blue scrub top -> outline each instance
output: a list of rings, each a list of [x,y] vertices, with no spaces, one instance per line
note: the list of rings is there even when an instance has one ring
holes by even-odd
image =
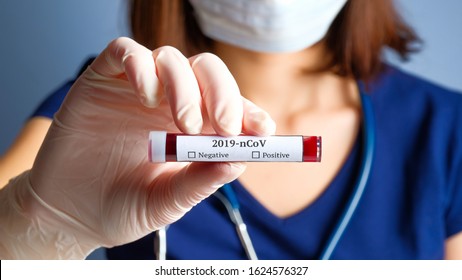
[[[444,244],[446,238],[462,231],[462,95],[438,86],[389,66],[385,66],[383,73],[368,86],[376,119],[376,139],[375,156],[370,177],[364,194],[352,219],[332,256],[333,259],[440,259],[444,257]],[[262,206],[237,180],[232,184],[241,205],[241,211],[259,259],[317,259],[344,207],[358,173],[362,144],[359,137],[345,164],[324,193],[310,205],[295,215],[282,219],[275,216]],[[196,206],[180,220],[169,226],[167,233],[168,259],[245,259],[246,255],[224,206],[212,195]],[[106,250],[109,259],[154,259],[154,238],[152,234],[135,242]],[[51,116],[57,111],[65,92],[70,88],[71,81],[50,96],[34,115]]]

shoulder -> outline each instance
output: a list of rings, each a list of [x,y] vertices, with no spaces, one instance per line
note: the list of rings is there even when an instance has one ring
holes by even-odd
[[[92,62],[94,59],[94,57],[91,57],[84,62],[81,67],[76,77],[64,83],[55,90],[50,93],[39,105],[31,115],[30,118],[36,117],[41,116],[39,117],[44,117],[52,119],[54,115],[58,110],[63,102],[65,97],[75,81]]]
[[[71,80],[66,82],[50,93],[39,105],[32,114],[30,118],[37,117],[44,117],[52,119],[54,115],[60,107],[65,97],[75,81]]]
[[[393,66],[385,65],[381,74],[374,80],[370,83],[370,89],[373,99],[380,103],[389,103],[395,105],[418,107],[419,106],[445,109],[456,108],[462,104],[462,93],[447,88],[436,83],[401,70]]]
[[[441,195],[443,203],[449,203],[451,196],[454,200],[453,205],[460,205],[454,216],[460,216],[462,209],[461,167],[462,163],[462,94],[391,66],[386,66],[384,72],[370,85],[370,93],[376,118],[377,138],[377,145],[386,152],[385,157],[393,154],[393,162],[414,176],[427,179],[415,183],[416,187],[428,184],[428,189],[437,190],[436,186],[440,186]],[[436,199],[436,195],[431,199]],[[458,226],[462,226],[461,221]]]
[[[400,129],[403,137],[419,136],[414,133],[422,133],[426,132],[428,137],[447,136],[449,140],[458,142],[462,141],[462,130],[458,129],[462,121],[462,94],[454,90],[449,89],[417,76],[403,71],[395,67],[386,65],[384,70],[381,75],[371,82],[368,89],[370,93],[378,123],[383,124],[390,128]],[[453,131],[457,129],[459,133]]]
[[[377,142],[386,146],[387,151],[393,149],[402,156],[404,162],[412,162],[412,168],[417,168],[421,165],[426,165],[430,171],[440,170],[440,174],[447,179],[460,171],[460,163],[462,159],[462,131],[460,127],[462,123],[462,94],[439,85],[435,83],[400,70],[391,66],[386,66],[382,74],[370,86],[370,93],[376,119],[377,137]]]
[[[386,65],[383,72],[373,81],[369,85],[368,90],[370,93],[376,116],[378,125],[386,130],[390,133],[400,133],[402,138],[406,137],[413,140],[424,136],[432,141],[439,142],[444,139],[445,144],[450,144],[462,151],[462,130],[459,128],[462,123],[462,93],[449,89],[430,81],[412,74],[403,71],[393,66]]]
[[[404,200],[403,209],[414,209],[407,211],[417,217],[421,213],[426,213],[418,218],[434,223],[425,228],[421,227],[423,232],[437,229],[434,225],[441,222],[443,229],[441,235],[449,236],[462,230],[462,128],[462,94],[458,92],[391,66],[386,66],[382,74],[370,84],[368,90],[370,94],[374,110],[376,129],[376,159],[374,163],[374,183],[381,186],[377,194],[377,199],[383,199],[381,190],[393,185],[399,191],[392,201]],[[435,213],[429,215],[429,209]]]

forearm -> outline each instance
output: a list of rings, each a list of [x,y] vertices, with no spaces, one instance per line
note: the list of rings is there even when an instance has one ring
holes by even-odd
[[[29,176],[26,172],[12,180],[0,192],[0,259],[83,259],[95,248],[92,246],[84,246],[80,243],[75,235],[65,227],[60,226],[61,217],[56,216],[52,211],[40,203],[34,195],[29,182]],[[63,224],[67,222],[63,220]]]
[[[41,145],[50,126],[52,120],[45,117],[34,117],[28,121],[14,141],[12,145],[6,150],[4,154],[0,156],[0,189],[6,185],[10,179],[31,168]]]
[[[448,239],[446,241],[446,251],[445,258],[448,259],[458,260],[462,260],[462,232],[456,234]]]

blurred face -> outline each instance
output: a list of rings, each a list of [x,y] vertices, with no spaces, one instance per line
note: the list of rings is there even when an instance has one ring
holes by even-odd
[[[325,36],[331,24],[344,5],[347,0],[190,0],[195,12],[196,17],[203,33],[214,40],[220,41],[246,49],[262,52],[291,52],[298,51],[313,45]]]

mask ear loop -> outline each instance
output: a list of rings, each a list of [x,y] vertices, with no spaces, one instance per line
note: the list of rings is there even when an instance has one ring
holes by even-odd
[[[359,175],[355,183],[355,187],[342,215],[338,221],[336,226],[329,239],[325,248],[322,252],[320,259],[322,260],[326,260],[330,259],[337,245],[352,217],[364,192],[371,171],[374,154],[376,133],[375,130],[375,118],[370,97],[366,92],[363,83],[359,81],[357,84],[360,95],[362,109],[363,131],[362,135],[363,140],[362,158]]]

